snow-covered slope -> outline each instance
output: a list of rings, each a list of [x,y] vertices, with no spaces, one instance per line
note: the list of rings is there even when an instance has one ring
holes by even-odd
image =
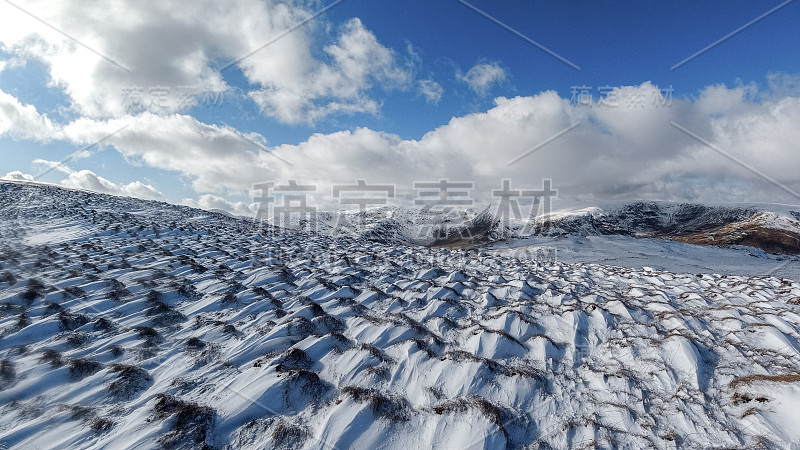
[[[746,276],[774,276],[800,280],[800,255],[774,255],[752,247],[735,245],[727,246],[696,245],[668,239],[652,238],[638,238],[620,235],[593,236],[535,237],[523,239],[513,239],[493,243],[486,247],[487,252],[504,256],[545,261],[555,260],[566,263],[594,263],[639,269],[643,267],[650,267],[657,270],[676,272],[722,274]]]
[[[603,447],[607,448],[784,447],[800,442],[800,283],[786,279],[668,272],[591,264],[542,263],[497,254],[385,244],[351,237],[338,239],[295,231],[254,228],[252,222],[183,207],[28,184],[1,183],[0,194],[0,448],[202,448],[438,448]]]

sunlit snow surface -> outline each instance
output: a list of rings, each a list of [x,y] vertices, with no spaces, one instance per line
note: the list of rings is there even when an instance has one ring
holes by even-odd
[[[700,266],[674,272],[591,263],[536,262],[499,248],[471,253],[389,245],[254,228],[250,222],[182,207],[32,185],[1,183],[0,188],[0,281],[0,331],[0,448],[200,448],[204,443],[217,448],[491,448],[550,447],[661,448],[789,446],[800,441],[797,411],[800,407],[800,284],[789,279],[709,274]],[[639,266],[665,267],[657,257],[644,259]],[[742,258],[760,259],[745,249],[732,250]],[[607,244],[589,240],[595,255]]]
[[[593,263],[634,268],[648,267],[672,272],[711,273],[748,276],[773,276],[800,280],[800,257],[793,255],[774,255],[757,248],[743,246],[721,247],[693,245],[666,239],[648,238],[635,238],[628,236],[602,236],[533,237],[525,239],[514,239],[489,246],[489,253],[511,257],[548,259],[553,257],[559,261],[569,263]]]

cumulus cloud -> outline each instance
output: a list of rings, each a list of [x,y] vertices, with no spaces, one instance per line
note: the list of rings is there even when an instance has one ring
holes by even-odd
[[[185,198],[180,203],[186,206],[208,210],[220,210],[235,215],[247,217],[254,217],[258,208],[258,204],[247,204],[243,202],[230,202],[218,196],[208,194],[204,194],[197,199]]]
[[[552,90],[532,96],[498,98],[490,110],[455,118],[417,140],[402,139],[398,135],[364,128],[325,134],[317,133],[297,145],[267,146],[265,138],[255,133],[243,134],[230,127],[208,124],[182,114],[161,116],[150,113],[110,120],[79,119],[62,127],[63,138],[77,145],[89,144],[127,126],[105,142],[133,162],[182,174],[199,194],[216,194],[220,199],[232,193],[243,194],[259,182],[292,180],[317,186],[316,201],[337,204],[330,194],[332,184],[364,179],[369,183],[395,183],[400,198],[410,202],[418,192],[413,189],[414,182],[441,179],[475,181],[473,194],[477,202],[497,201],[490,192],[499,188],[502,178],[511,178],[515,186],[538,188],[543,178],[551,178],[562,202],[594,203],[606,200],[654,199],[704,201],[777,201],[798,203],[796,199],[671,125],[672,121],[797,192],[800,188],[795,165],[800,134],[800,96],[774,97],[768,92],[751,92],[749,87],[710,86],[691,99],[665,99],[661,90],[650,83],[617,88],[604,101],[585,106],[575,105]],[[514,164],[508,164],[532,149],[536,150]]]
[[[490,63],[479,63],[474,66],[465,74],[457,73],[457,78],[467,84],[472,90],[480,95],[486,95],[493,85],[503,82],[506,78],[506,71],[495,62]]]
[[[366,95],[366,91],[375,84],[388,88],[405,88],[410,82],[411,74],[399,66],[394,52],[380,44],[373,33],[366,29],[358,18],[354,18],[344,25],[336,42],[323,48],[330,60],[330,64],[313,64],[294,69],[297,73],[289,77],[284,73],[277,75],[275,70],[268,70],[245,61],[245,73],[251,81],[257,82],[263,88],[249,92],[250,96],[258,104],[262,111],[287,123],[311,122],[334,113],[344,112],[350,114],[359,112],[378,113],[378,103]],[[318,99],[332,99],[322,103]]]
[[[352,19],[340,27],[330,26],[322,15],[287,33],[299,23],[311,19],[319,2],[270,2],[258,0],[237,0],[223,4],[209,0],[188,3],[175,0],[151,3],[116,0],[98,3],[73,0],[54,3],[43,0],[20,1],[21,7],[75,39],[71,40],[7,4],[0,16],[0,48],[14,57],[40,60],[48,67],[50,83],[61,88],[70,99],[74,110],[84,116],[99,119],[113,118],[143,111],[167,114],[186,110],[197,104],[208,93],[215,97],[231,90],[223,79],[221,71],[229,62],[243,72],[250,86],[246,89],[264,113],[287,123],[310,122],[334,113],[377,112],[379,103],[369,95],[371,87],[402,88],[410,83],[410,71],[400,64],[394,52],[380,44],[358,19]],[[313,50],[324,47],[323,58]]]
[[[67,178],[61,181],[61,185],[71,188],[88,190],[108,194],[135,197],[152,200],[164,198],[163,196],[157,189],[150,185],[145,184],[139,181],[135,181],[127,184],[116,184],[100,176],[89,170],[72,171]]]
[[[150,113],[104,121],[79,119],[65,126],[64,135],[76,145],[88,145],[115,132],[119,132],[102,144],[112,145],[124,156],[134,163],[177,172],[192,180],[192,186],[199,193],[220,193],[226,190],[240,190],[249,188],[252,183],[271,175],[269,169],[271,164],[285,164],[266,151],[256,142],[264,142],[263,137],[255,133],[243,134],[228,126],[206,124],[190,116],[177,114],[162,116]]]
[[[57,129],[46,115],[41,115],[33,105],[22,105],[17,98],[0,90],[0,137],[5,135],[15,139],[26,140],[36,140],[42,142],[48,141],[57,134]]]
[[[7,180],[22,181],[34,181],[34,177],[32,175],[24,173],[20,171],[12,171],[5,174],[2,178]]]

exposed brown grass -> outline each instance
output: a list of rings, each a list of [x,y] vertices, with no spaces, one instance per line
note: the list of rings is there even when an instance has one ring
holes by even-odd
[[[725,225],[711,230],[675,236],[671,235],[657,236],[691,244],[722,246],[733,245],[744,245],[759,248],[769,253],[776,254],[800,254],[800,234],[787,230],[770,228],[759,223],[758,219],[761,213],[750,219]]]
[[[413,412],[411,404],[403,397],[396,395],[384,393],[372,388],[364,388],[356,386],[346,386],[341,390],[341,394],[350,397],[355,401],[359,403],[368,403],[376,416],[384,418],[392,422],[401,422],[409,420]]]
[[[752,408],[748,408],[742,415],[741,418],[744,418],[757,412],[758,410],[758,409],[754,407],[750,407]]]
[[[795,373],[793,374],[771,375],[765,375],[757,374],[749,375],[732,380],[729,384],[729,388],[734,388],[740,385],[749,384],[753,382],[762,381],[786,383],[791,383],[800,382],[800,373]]]

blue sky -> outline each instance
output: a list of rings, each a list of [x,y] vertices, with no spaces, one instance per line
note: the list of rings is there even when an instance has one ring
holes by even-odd
[[[583,124],[580,136],[557,144],[575,147],[611,137],[603,163],[616,146],[642,145],[638,163],[662,168],[651,176],[621,181],[619,173],[589,182],[581,190],[579,180],[564,179],[565,190],[586,201],[619,191],[629,198],[769,200],[774,192],[736,167],[720,171],[713,164],[702,171],[678,174],[669,166],[677,160],[651,156],[649,148],[673,139],[683,147],[663,149],[679,159],[692,160],[686,153],[703,147],[679,134],[632,136],[614,121],[632,122],[629,117],[592,112],[569,105],[574,86],[588,86],[597,101],[600,88],[671,89],[678,105],[665,117],[652,113],[665,125],[684,117],[708,138],[748,161],[758,161],[758,150],[730,147],[737,124],[774,117],[776,108],[791,118],[779,101],[796,99],[800,62],[800,2],[653,2],[409,1],[405,2],[345,0],[284,38],[223,71],[218,70],[236,57],[238,49],[251,49],[330,2],[273,4],[255,0],[240,0],[241,12],[203,10],[203,1],[189,13],[178,4],[155,11],[122,1],[107,9],[131,12],[111,15],[80,3],[47,9],[42,1],[13,3],[99,53],[132,68],[127,74],[7,3],[0,5],[0,62],[0,91],[6,94],[6,125],[0,117],[0,174],[17,171],[34,176],[48,168],[46,161],[59,161],[128,120],[138,123],[89,156],[77,158],[43,177],[43,181],[151,197],[205,207],[200,197],[209,195],[226,205],[253,200],[247,187],[257,174],[237,180],[236,161],[255,161],[249,141],[260,141],[268,151],[293,156],[300,166],[307,153],[325,152],[310,148],[313,135],[353,141],[346,144],[366,150],[347,156],[367,160],[380,152],[403,154],[397,169],[411,174],[385,181],[408,185],[412,179],[438,176],[436,170],[417,171],[412,147],[434,166],[459,157],[459,150],[437,150],[439,141],[470,121],[485,128],[484,153],[503,145],[522,149],[559,131],[558,123],[535,119],[536,128],[494,116],[530,108],[526,114],[553,106],[543,92],[554,91],[562,101],[560,109],[538,114],[594,124],[595,138]],[[199,93],[194,108],[169,107],[153,116],[112,105],[127,87],[165,87],[173,97],[180,86],[210,86],[223,86],[210,102]],[[197,168],[178,166],[181,156],[165,155],[174,144],[168,134],[135,137],[163,124],[165,129],[192,118],[198,137],[216,133],[202,152],[185,151]],[[265,165],[263,179],[312,178],[315,183],[374,175],[355,171],[328,178],[314,172]],[[477,162],[464,170],[441,171],[441,177],[498,179],[530,172],[487,171]],[[775,11],[672,71],[676,64],[778,6]],[[582,160],[569,148],[558,148],[549,165]],[[576,69],[474,10],[481,11],[580,68]],[[789,146],[768,157],[781,168],[780,158],[797,157]],[[211,175],[199,161],[207,157],[206,165],[234,165]],[[503,136],[538,135],[529,142],[505,142]],[[698,185],[686,193],[669,187],[672,182],[685,189],[687,179]],[[429,99],[421,90],[424,83],[441,93]],[[36,115],[25,120],[16,111],[33,107]],[[288,12],[296,15],[276,25],[268,22]],[[145,141],[163,145],[161,152],[142,148]],[[137,181],[153,190],[122,189]],[[513,105],[498,106],[497,98],[518,99]],[[40,126],[45,115],[56,130]],[[114,185],[96,185],[99,176]],[[463,145],[454,136],[449,148]],[[481,149],[464,149],[465,158]],[[739,140],[758,142],[756,134]],[[783,184],[795,180],[774,175]],[[330,86],[306,95],[328,81]],[[356,60],[363,49],[370,57]]]

